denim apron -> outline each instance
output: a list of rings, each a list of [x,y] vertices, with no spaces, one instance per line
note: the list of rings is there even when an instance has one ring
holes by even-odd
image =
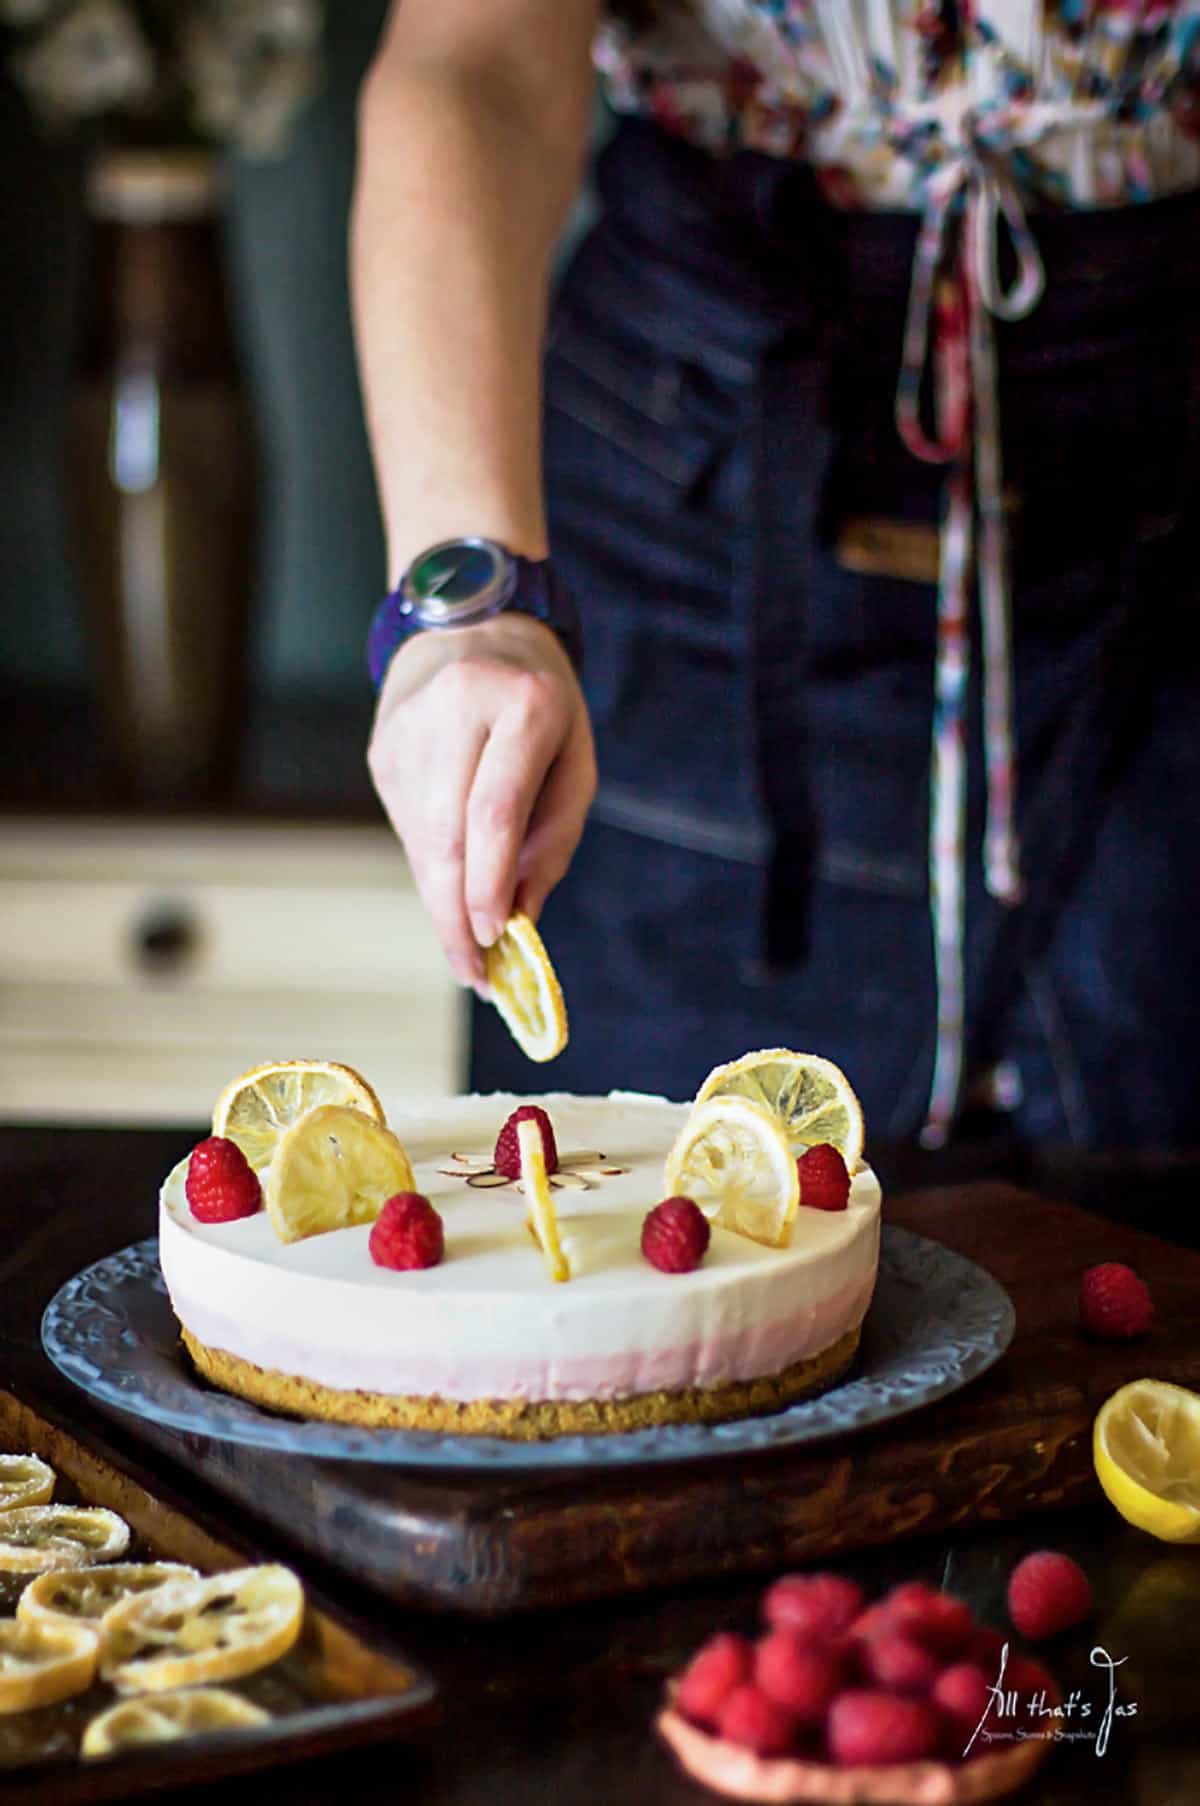
[[[624,122],[598,162],[601,216],[572,259],[556,294],[546,369],[546,482],[553,552],[581,607],[601,787],[572,870],[548,901],[542,924],[571,1012],[570,1045],[538,1081],[586,1093],[626,1087],[688,1098],[712,1065],[757,1046],[786,1045],[823,1053],[846,1068],[875,1135],[908,1138],[920,1129],[934,1057],[935,988],[927,868],[935,609],[933,584],[903,551],[933,543],[943,494],[940,472],[913,459],[896,435],[894,400],[917,223],[911,215],[841,214],[822,204],[807,169],[746,151],[718,162],[642,120]],[[1200,871],[1200,670],[1191,627],[1200,584],[1200,196],[1099,213],[1032,214],[1047,290],[1030,318],[996,327],[1012,581],[1018,820],[1028,895],[1013,909],[985,893],[978,854],[985,806],[977,681],[968,717],[965,1096],[1003,1107],[1028,1139],[1095,1146],[1200,1144],[1200,937],[1192,921]],[[529,1091],[534,1075],[490,1009],[475,1009],[471,1084]],[[893,551],[864,569],[850,527],[882,522]]]

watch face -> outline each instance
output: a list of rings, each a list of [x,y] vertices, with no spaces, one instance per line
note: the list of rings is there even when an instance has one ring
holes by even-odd
[[[486,539],[459,539],[440,542],[415,559],[407,574],[404,587],[415,614],[427,624],[447,624],[491,612],[502,605],[511,586],[511,561],[503,548]]]

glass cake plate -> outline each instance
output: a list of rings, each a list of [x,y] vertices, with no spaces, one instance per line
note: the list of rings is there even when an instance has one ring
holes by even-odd
[[[536,1444],[426,1431],[375,1430],[283,1416],[214,1389],[197,1377],[182,1346],[158,1263],[156,1238],[141,1241],[95,1263],[68,1281],[47,1305],[42,1322],[42,1345],[56,1367],[101,1406],[199,1436],[296,1454],[412,1467],[486,1470],[616,1466],[684,1461],[819,1442],[892,1420],[959,1390],[998,1360],[1012,1339],[1016,1319],[1008,1294],[986,1270],[940,1244],[899,1227],[884,1226],[878,1281],[852,1377],[824,1394],[773,1414],[715,1425],[680,1424],[610,1435],[566,1435]]]

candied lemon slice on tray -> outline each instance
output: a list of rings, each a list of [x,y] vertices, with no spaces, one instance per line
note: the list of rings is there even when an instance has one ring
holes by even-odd
[[[99,1642],[95,1631],[85,1626],[36,1624],[14,1619],[0,1621],[0,1714],[16,1713],[59,1702],[86,1690],[95,1675]]]
[[[213,1114],[212,1133],[235,1141],[260,1178],[271,1163],[281,1138],[300,1117],[318,1106],[333,1105],[356,1109],[378,1124],[386,1122],[383,1108],[373,1088],[356,1070],[339,1062],[294,1059],[263,1063],[233,1080],[218,1098]]]
[[[546,1062],[559,1055],[568,1042],[568,1023],[562,989],[540,935],[531,920],[519,911],[510,917],[496,942],[485,951],[485,969],[492,1001],[526,1057],[536,1062]]]
[[[44,1504],[50,1500],[53,1493],[56,1477],[53,1469],[36,1455],[30,1454],[0,1453],[0,1512],[23,1507]]]
[[[415,1190],[415,1178],[404,1147],[393,1132],[350,1106],[324,1105],[312,1110],[295,1122],[282,1137],[267,1176],[265,1204],[276,1233],[284,1243],[374,1221],[386,1201],[396,1193]]]
[[[292,1647],[301,1630],[304,1605],[301,1584],[292,1570],[274,1563],[202,1578],[176,1581],[112,1607],[101,1622],[101,1675],[123,1692],[158,1692],[246,1675],[278,1659]]]
[[[271,1713],[234,1693],[220,1688],[194,1688],[156,1696],[132,1698],[112,1706],[90,1721],[81,1740],[81,1754],[87,1758],[103,1756],[128,1748],[258,1726],[271,1721]]]
[[[126,1552],[130,1538],[129,1527],[119,1515],[105,1508],[47,1504],[23,1507],[0,1513],[0,1571],[35,1573],[51,1569],[72,1568],[116,1559]]]
[[[741,1098],[716,1096],[694,1106],[667,1159],[664,1177],[665,1194],[688,1196],[716,1224],[769,1246],[786,1246],[799,1203],[798,1167],[777,1117],[760,1105]]]
[[[807,1147],[828,1142],[840,1152],[849,1173],[854,1174],[863,1151],[864,1129],[861,1106],[844,1073],[834,1063],[819,1056],[779,1048],[754,1051],[714,1069],[701,1085],[694,1101],[699,1104],[714,1096],[741,1097],[770,1111],[780,1119],[793,1154],[799,1156]]]
[[[16,1605],[17,1619],[50,1624],[84,1624],[96,1628],[106,1613],[129,1597],[140,1596],[168,1582],[199,1577],[196,1570],[182,1563],[115,1563],[78,1569],[62,1569],[43,1572],[26,1585]]]
[[[529,1214],[529,1223],[544,1254],[551,1277],[555,1282],[565,1282],[571,1278],[571,1270],[559,1237],[557,1215],[546,1171],[542,1134],[539,1124],[533,1120],[523,1120],[517,1124],[522,1182]]]
[[[1104,1402],[1096,1416],[1093,1432],[1093,1457],[1096,1474],[1107,1497],[1128,1522],[1165,1542],[1200,1543],[1200,1394],[1167,1382],[1142,1378],[1124,1385]]]

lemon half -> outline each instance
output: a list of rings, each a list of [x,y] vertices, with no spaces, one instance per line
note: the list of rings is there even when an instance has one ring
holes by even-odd
[[[1122,1386],[1100,1408],[1093,1426],[1093,1457],[1096,1474],[1107,1497],[1125,1520],[1162,1541],[1177,1543],[1200,1542],[1200,1394],[1168,1382],[1142,1378]]]

